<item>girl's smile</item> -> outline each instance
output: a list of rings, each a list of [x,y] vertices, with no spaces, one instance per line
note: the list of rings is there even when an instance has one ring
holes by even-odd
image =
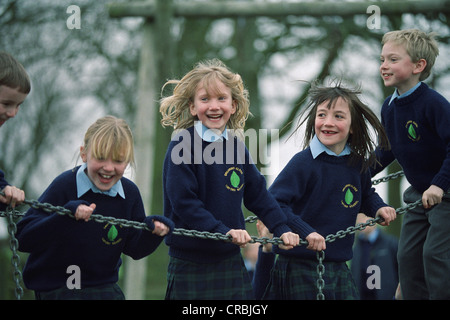
[[[107,191],[111,189],[123,176],[129,162],[123,161],[120,159],[113,159],[111,156],[106,159],[96,159],[89,150],[85,151],[83,146],[81,148],[81,155],[83,162],[87,162],[87,174],[89,178],[92,182],[99,190],[103,191]]]
[[[348,104],[344,99],[338,98],[330,108],[328,105],[330,101],[325,101],[317,107],[315,122],[315,133],[321,143],[325,145],[329,149],[337,154],[341,153],[345,147],[350,133],[351,133],[351,116]]]
[[[231,89],[219,80],[217,80],[213,88],[205,88],[200,82],[194,97],[194,101],[190,103],[190,111],[192,115],[197,117],[200,122],[210,129],[216,129],[221,132],[225,129],[226,125],[232,114],[236,113],[236,102],[232,99]]]

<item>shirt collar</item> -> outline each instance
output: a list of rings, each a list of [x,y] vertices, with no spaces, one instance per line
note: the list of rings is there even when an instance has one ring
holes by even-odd
[[[118,194],[125,200],[125,196],[122,184],[120,180],[108,191],[102,191],[97,188],[92,182],[87,175],[85,171],[87,164],[83,163],[78,170],[76,175],[77,193],[78,198],[79,198],[91,189],[94,193],[99,193],[114,197]]]
[[[314,159],[318,157],[321,153],[325,152],[329,155],[339,157],[343,156],[348,155],[351,153],[351,149],[349,145],[347,143],[346,145],[342,152],[338,155],[334,152],[329,149],[324,145],[319,140],[315,134],[314,136],[310,143],[310,148],[312,155]]]
[[[208,142],[212,142],[224,139],[228,141],[228,136],[227,129],[223,130],[223,132],[219,135],[217,134],[215,130],[209,129],[208,127],[204,126],[202,122],[200,121],[195,121],[194,124],[195,129],[199,136],[204,140]]]
[[[400,95],[399,95],[397,87],[395,90],[390,99],[389,104],[393,103],[392,102],[395,98],[399,98],[400,99],[408,96],[414,92],[421,84],[421,82],[420,82],[406,92]]]

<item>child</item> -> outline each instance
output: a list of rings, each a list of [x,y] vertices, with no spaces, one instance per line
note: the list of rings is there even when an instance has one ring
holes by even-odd
[[[384,220],[383,225],[388,225],[396,216],[395,210],[385,204],[372,187],[370,173],[368,169],[375,162],[368,122],[381,140],[382,145],[387,147],[388,143],[382,127],[375,115],[357,96],[358,92],[342,87],[339,82],[333,87],[323,87],[313,86],[310,91],[311,100],[305,112],[309,111],[308,116],[298,125],[297,130],[306,122],[305,149],[294,156],[275,180],[269,190],[274,196],[287,216],[294,231],[298,231],[300,237],[308,241],[308,245],[297,247],[289,251],[275,247],[274,251],[279,254],[272,273],[272,277],[264,298],[279,299],[316,299],[317,263],[316,251],[326,250],[324,263],[325,269],[324,279],[325,283],[324,294],[326,299],[355,299],[359,296],[346,262],[352,258],[353,234],[327,244],[324,237],[355,224],[357,213],[363,212],[372,217],[381,216]]]
[[[166,234],[174,228],[171,221],[161,216],[145,216],[144,208],[138,188],[134,183],[122,176],[129,163],[134,164],[133,138],[131,131],[125,121],[111,116],[107,116],[99,119],[88,128],[84,140],[84,145],[80,147],[80,154],[84,164],[59,175],[41,196],[38,201],[67,208],[74,214],[75,219],[42,210],[29,209],[25,216],[18,224],[17,237],[19,241],[19,250],[30,254],[23,272],[24,281],[27,288],[34,290],[37,299],[124,299],[124,295],[117,284],[122,252],[137,260],[146,256],[157,248]],[[100,215],[146,223],[153,231],[144,230],[87,220],[93,212]],[[81,289],[73,289],[68,287],[71,266],[79,267],[81,279]]]
[[[31,89],[29,77],[22,65],[13,57],[8,53],[0,51],[0,128],[8,119],[15,117],[19,110],[19,108],[29,93]],[[0,210],[5,210],[8,204],[13,208],[23,202],[25,198],[25,193],[20,189],[9,184],[4,177],[4,172],[0,169],[0,190],[5,194],[0,196]]]
[[[245,229],[244,217],[241,206],[243,201],[247,208],[257,214],[274,234],[281,237],[289,249],[299,242],[298,235],[292,233],[286,223],[286,218],[277,203],[267,192],[265,179],[250,160],[249,153],[243,142],[236,137],[236,130],[242,130],[249,112],[249,102],[241,77],[231,71],[217,59],[198,64],[180,80],[170,80],[166,84],[176,84],[172,95],[161,100],[162,125],[172,125],[176,129],[184,129],[173,137],[166,154],[163,173],[164,195],[164,215],[174,221],[175,227],[230,235],[232,243],[222,241],[171,235],[166,238],[166,244],[170,246],[169,255],[167,299],[253,299],[251,283],[238,246],[243,246],[252,239]]]
[[[450,299],[450,291],[448,287],[450,280],[450,235],[448,231],[450,227],[450,198],[446,194],[450,187],[450,132],[448,125],[450,118],[450,104],[445,98],[422,82],[429,76],[439,51],[433,34],[427,34],[418,30],[405,30],[386,33],[382,40],[381,64],[380,70],[385,86],[395,88],[395,92],[384,101],[381,112],[381,119],[392,147],[391,151],[377,151],[381,165],[373,171],[374,175],[390,164],[393,160],[397,159],[411,185],[404,193],[404,202],[409,203],[422,199],[423,207],[418,207],[408,212],[403,219],[398,252],[400,283],[404,299]]]

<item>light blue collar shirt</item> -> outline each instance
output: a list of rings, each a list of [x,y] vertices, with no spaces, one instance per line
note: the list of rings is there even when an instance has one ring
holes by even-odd
[[[390,101],[389,102],[389,106],[395,98],[399,98],[400,99],[408,96],[414,92],[421,84],[421,82],[420,82],[414,86],[414,87],[410,89],[406,92],[400,95],[399,95],[397,87],[391,97]]]
[[[325,152],[329,155],[339,157],[343,156],[348,155],[351,153],[351,149],[349,145],[347,143],[346,145],[341,153],[338,155],[334,152],[329,149],[324,145],[319,140],[315,134],[314,136],[310,143],[310,148],[312,155],[314,159],[318,157],[321,153]]]
[[[125,195],[122,184],[120,180],[108,191],[102,191],[97,188],[92,182],[87,175],[85,171],[88,165],[84,162],[78,170],[76,175],[77,193],[78,199],[84,194],[90,190],[96,193],[99,193],[114,197],[118,194],[125,200]]]
[[[198,135],[204,140],[208,142],[212,142],[224,139],[228,141],[228,135],[226,127],[225,130],[219,135],[218,135],[216,130],[209,129],[208,127],[204,126],[202,122],[200,121],[195,121],[194,124],[195,129]]]

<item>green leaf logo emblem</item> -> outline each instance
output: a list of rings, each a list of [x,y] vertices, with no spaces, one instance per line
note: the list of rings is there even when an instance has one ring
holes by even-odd
[[[411,123],[408,128],[408,134],[409,134],[411,138],[416,139],[417,137],[417,135],[413,125]]]
[[[230,177],[230,182],[233,187],[236,188],[238,187],[240,183],[240,179],[238,175],[235,171],[233,171]]]
[[[348,205],[350,205],[353,201],[354,196],[350,189],[351,188],[348,188],[345,194],[345,203]]]
[[[107,235],[108,239],[108,240],[112,242],[113,241],[117,238],[118,234],[118,232],[117,228],[113,225],[112,225],[109,230]]]

